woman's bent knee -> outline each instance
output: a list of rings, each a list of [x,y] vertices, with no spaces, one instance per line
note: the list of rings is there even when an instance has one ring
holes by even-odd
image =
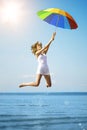
[[[37,83],[36,81],[35,86],[38,87],[39,85],[38,81]]]

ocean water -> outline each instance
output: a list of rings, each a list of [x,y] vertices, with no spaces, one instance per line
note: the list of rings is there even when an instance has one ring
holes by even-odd
[[[87,93],[0,93],[0,130],[87,130]]]

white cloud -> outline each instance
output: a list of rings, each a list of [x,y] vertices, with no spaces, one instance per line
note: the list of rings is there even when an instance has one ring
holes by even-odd
[[[28,75],[30,74],[25,74],[21,76],[23,77],[21,78],[35,78],[35,75],[33,74]]]

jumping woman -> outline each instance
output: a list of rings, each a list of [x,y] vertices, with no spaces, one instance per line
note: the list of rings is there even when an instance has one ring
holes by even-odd
[[[48,43],[45,47],[42,47],[42,43],[38,42],[38,41],[34,44],[31,46],[32,53],[35,55],[38,61],[38,66],[36,76],[36,81],[34,82],[23,83],[19,85],[20,89],[22,87],[31,86],[35,86],[35,87],[39,86],[42,76],[44,76],[44,77],[46,81],[46,85],[47,87],[51,87],[52,83],[51,85],[51,79],[49,69],[47,62],[47,56],[46,55],[51,44],[55,37],[56,33],[55,31],[52,35],[52,36]]]

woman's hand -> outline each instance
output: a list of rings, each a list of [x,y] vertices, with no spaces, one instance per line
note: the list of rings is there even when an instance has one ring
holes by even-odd
[[[55,31],[52,35],[51,40],[53,41],[56,35],[56,33]]]

